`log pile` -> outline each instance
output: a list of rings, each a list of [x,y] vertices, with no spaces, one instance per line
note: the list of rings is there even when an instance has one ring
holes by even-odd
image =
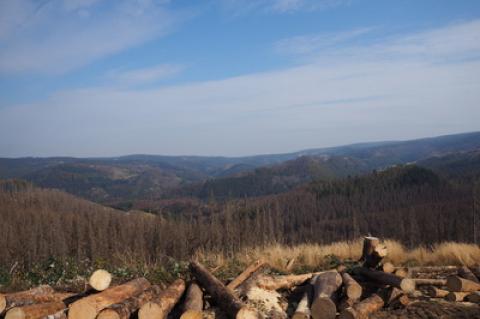
[[[366,236],[361,259],[353,266],[339,266],[334,269],[315,273],[279,275],[265,274],[262,269],[269,267],[264,261],[257,261],[248,267],[232,281],[225,283],[216,277],[203,265],[196,261],[190,263],[191,280],[187,283],[179,278],[163,290],[144,278],[139,278],[111,287],[112,275],[104,270],[96,270],[89,279],[86,291],[78,294],[55,291],[52,287],[44,285],[25,291],[0,295],[0,318],[13,319],[125,319],[133,318],[146,319],[166,318],[201,319],[214,307],[227,318],[245,319],[274,318],[316,319],[341,318],[367,318],[373,313],[383,308],[394,309],[405,307],[420,298],[442,299],[451,302],[466,302],[480,304],[480,267],[458,267],[454,266],[432,267],[396,267],[387,260],[387,248],[378,238]]]

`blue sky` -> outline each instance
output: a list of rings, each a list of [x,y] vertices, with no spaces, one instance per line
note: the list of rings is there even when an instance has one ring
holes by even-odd
[[[300,149],[369,141],[411,138],[480,130],[480,1],[466,1],[254,0],[192,1],[16,0],[0,2],[0,156],[109,156],[136,153],[164,154],[241,155],[295,151]]]

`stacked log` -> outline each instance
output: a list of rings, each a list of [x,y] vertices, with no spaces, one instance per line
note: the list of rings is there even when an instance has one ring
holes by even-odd
[[[27,306],[15,307],[9,310],[6,314],[5,319],[27,319],[42,318],[47,316],[64,310],[67,306],[63,302],[59,301],[58,302],[54,302],[35,304]]]
[[[196,282],[192,282],[189,287],[186,293],[185,301],[183,307],[183,313],[180,318],[183,319],[201,319],[203,316],[203,292]]]
[[[383,307],[384,303],[383,299],[377,294],[373,294],[373,295],[367,298],[351,307],[346,309],[347,310],[342,311],[339,317],[341,319],[355,319],[368,318],[369,314],[379,310]]]
[[[463,278],[455,275],[451,275],[447,277],[447,281],[446,285],[447,285],[449,291],[454,292],[469,292],[480,291],[480,283],[466,279]]]
[[[340,274],[336,271],[331,271],[320,274],[316,276],[312,279],[312,284],[314,289],[313,298],[311,309],[311,315],[313,319],[325,319],[332,318],[332,319],[336,317],[336,303],[335,305],[336,297],[336,293],[342,284],[342,278]]]
[[[53,288],[47,285],[44,285],[25,291],[4,295],[0,295],[0,314],[6,310],[11,309],[9,308],[24,306],[38,303],[53,302],[62,300],[66,297],[62,296],[56,296]]]
[[[138,315],[138,319],[161,318],[166,318],[167,316],[181,297],[185,289],[185,282],[181,279],[176,279],[168,288],[152,298],[152,300],[144,304],[140,309]]]
[[[357,267],[352,271],[356,274],[360,275],[380,284],[388,285],[399,288],[406,292],[413,292],[415,289],[415,281],[411,279],[407,278],[402,278],[392,274],[374,270],[363,267]]]

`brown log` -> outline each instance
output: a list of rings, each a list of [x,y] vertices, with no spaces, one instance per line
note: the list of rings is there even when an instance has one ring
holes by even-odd
[[[449,291],[438,288],[434,286],[429,286],[427,287],[426,288],[426,292],[430,297],[435,298],[442,298],[446,297],[449,292]]]
[[[349,299],[348,297],[343,297],[339,302],[337,306],[337,311],[340,313],[348,308],[352,307],[354,304],[358,302],[358,300]]]
[[[37,303],[53,301],[59,301],[57,300],[48,300],[54,293],[54,289],[47,285],[42,285],[32,289],[25,291],[18,292],[4,295],[0,294],[0,314],[5,310],[15,307],[29,305]]]
[[[479,281],[472,271],[468,268],[468,267],[464,266],[458,269],[458,276],[462,277],[463,278],[474,282],[479,283]]]
[[[127,299],[120,303],[114,304],[103,310],[98,314],[97,319],[128,319],[133,313],[155,297],[156,295],[160,294],[161,290],[159,286],[154,285],[148,288],[144,291],[137,295],[131,297]]]
[[[388,273],[393,273],[395,271],[395,267],[392,263],[388,262],[386,262],[381,266],[381,270]]]
[[[469,294],[465,297],[465,300],[469,302],[480,304],[480,293],[478,290],[477,292],[473,292]]]
[[[100,311],[114,304],[120,303],[133,296],[139,294],[150,287],[150,283],[144,278],[138,278],[121,285],[109,288],[101,292],[86,297],[76,301],[69,306],[68,319],[95,319]]]
[[[360,261],[363,262],[363,266],[369,268],[377,268],[378,265],[387,254],[387,248],[381,243],[379,238],[373,237],[365,237],[364,240],[362,254]]]
[[[386,288],[382,289],[379,293],[379,297],[380,295],[384,301],[384,304],[387,306],[403,295],[405,295],[404,291],[401,290],[395,287],[388,287],[390,288]]]
[[[314,276],[320,273],[306,273],[308,274],[292,275],[284,275],[274,276],[259,274],[255,279],[255,285],[263,289],[270,290],[290,289],[295,286],[301,285],[309,280]]]
[[[192,273],[200,284],[212,297],[220,307],[230,318],[243,319],[254,319],[261,318],[260,314],[255,310],[247,306],[238,298],[219,280],[215,277],[204,267],[199,263],[194,261],[190,263],[190,268]]]
[[[239,275],[226,286],[230,289],[234,290],[239,286],[254,273],[266,264],[263,260],[258,260],[248,267]]]
[[[89,280],[89,284],[94,290],[98,291],[102,291],[106,289],[110,286],[112,279],[112,275],[107,271],[102,269],[98,269],[90,276]]]
[[[411,292],[415,290],[415,283],[412,279],[404,278],[399,277],[395,275],[362,267],[358,267],[353,270],[356,274],[361,275],[369,279],[381,284],[388,285],[399,288],[406,292]]]
[[[410,277],[410,272],[408,268],[404,267],[399,267],[401,268],[396,268],[396,270],[394,272],[395,275],[399,277],[404,278]]]
[[[183,307],[183,313],[179,319],[202,319],[203,315],[203,292],[197,284],[192,282],[187,290],[185,300]]]
[[[41,319],[49,315],[52,315],[60,311],[64,310],[67,306],[63,302],[59,301],[60,302],[42,303],[19,307],[15,307],[9,310],[6,314],[5,319]]]
[[[377,311],[383,307],[384,303],[383,299],[377,294],[373,294],[373,295],[367,298],[356,304],[352,307],[346,309],[346,310],[342,311],[339,317],[341,319],[361,319],[368,318],[369,314],[373,313],[373,312]]]
[[[411,280],[413,280],[417,286],[423,285],[436,286],[446,286],[447,284],[447,280],[445,279],[438,279],[420,278],[415,278]]]
[[[352,278],[349,274],[345,272],[341,275],[342,277],[343,282],[344,286],[344,293],[349,299],[356,300],[360,298],[362,294],[362,288],[358,283],[357,281]]]
[[[471,267],[470,268],[471,272],[480,280],[480,265],[475,265]]]
[[[162,319],[167,317],[167,316],[182,296],[185,290],[185,282],[181,279],[177,279],[166,289],[159,294],[153,297],[153,299],[146,303],[139,309],[138,316],[139,319],[160,318]]]
[[[471,292],[480,290],[480,284],[470,280],[465,279],[455,275],[451,275],[447,277],[447,287],[449,291],[456,292]]]
[[[295,312],[292,317],[292,319],[310,319],[311,315],[309,299],[309,295],[308,291],[306,292],[305,292],[302,298],[298,304],[296,308]]]
[[[342,283],[342,278],[340,274],[336,271],[329,271],[315,276],[312,280],[313,288],[313,296],[311,308],[311,315],[313,319],[327,319],[331,318],[334,319],[336,315],[336,306],[334,301],[336,292],[340,287]]]
[[[466,292],[449,292],[445,298],[445,300],[450,301],[454,301],[458,302],[463,301],[465,297],[470,293]]]

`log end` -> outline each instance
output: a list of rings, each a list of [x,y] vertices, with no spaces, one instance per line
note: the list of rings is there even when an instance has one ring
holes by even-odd
[[[458,276],[454,275],[451,275],[447,277],[447,287],[449,291],[456,292],[460,292],[462,289],[462,284],[461,280]]]
[[[119,314],[115,311],[112,309],[105,309],[100,312],[96,318],[97,319],[119,319],[121,318]]]
[[[203,317],[203,315],[202,311],[194,310],[188,310],[182,314],[180,318],[181,319],[202,319]]]
[[[480,304],[480,292],[473,292],[465,297],[465,300],[469,302]]]
[[[395,267],[392,263],[388,262],[387,262],[382,265],[382,270],[387,273],[393,273],[395,271]]]
[[[263,319],[263,316],[254,309],[253,309],[249,307],[244,307],[240,309],[240,310],[236,315],[235,319]]]
[[[149,302],[145,304],[139,309],[138,316],[139,319],[159,318],[163,318],[167,315],[163,310],[158,304],[151,302]]]
[[[4,295],[0,294],[0,313],[1,313],[5,310],[6,306],[6,299]]]
[[[317,298],[313,303],[311,307],[311,315],[313,319],[318,319],[323,318],[327,319],[331,318],[334,319],[336,316],[336,307],[335,303],[329,298],[325,297],[323,298]]]
[[[89,281],[89,285],[94,289],[98,291],[102,291],[106,289],[110,286],[112,279],[112,275],[107,271],[102,269],[98,269],[100,270],[97,270],[90,276]]]
[[[362,287],[359,285],[350,285],[346,290],[346,295],[347,295],[349,299],[356,300],[360,298],[362,294]]]
[[[24,311],[19,307],[16,307],[11,309],[6,313],[5,318],[6,319],[25,319],[26,317],[26,315]]]
[[[304,313],[296,312],[298,313],[294,313],[294,316],[293,314],[292,319],[310,319],[310,315]]]
[[[69,308],[68,315],[68,319],[95,319],[97,315],[98,314],[96,308],[91,305],[80,300],[71,305]]]
[[[416,284],[414,280],[406,278],[403,278],[400,284],[400,288],[405,292],[410,293],[414,292],[416,289]]]
[[[340,313],[339,318],[340,319],[354,319],[358,318],[356,311],[351,307],[349,307]]]
[[[445,296],[445,300],[453,302],[458,302],[463,301],[464,298],[466,294],[461,292],[450,292]]]

